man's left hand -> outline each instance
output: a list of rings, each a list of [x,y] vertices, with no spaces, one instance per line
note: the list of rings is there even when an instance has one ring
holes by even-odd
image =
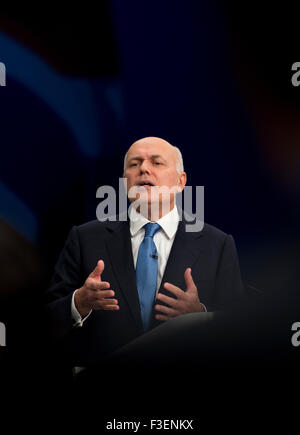
[[[177,316],[188,313],[201,312],[206,311],[205,307],[199,300],[197,288],[193,280],[191,273],[191,268],[187,268],[184,274],[184,277],[186,285],[186,291],[183,290],[169,283],[164,283],[164,288],[173,294],[174,294],[175,298],[167,296],[161,293],[157,294],[156,300],[163,302],[169,306],[164,306],[157,303],[154,308],[162,314],[156,314],[155,317],[156,319],[164,321]]]

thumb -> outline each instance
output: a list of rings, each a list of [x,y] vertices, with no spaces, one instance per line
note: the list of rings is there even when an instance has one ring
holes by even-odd
[[[93,270],[89,276],[91,278],[95,279],[99,278],[101,282],[101,274],[103,273],[104,267],[104,262],[103,260],[99,260],[97,263],[97,265],[94,270]]]
[[[187,268],[184,274],[184,277],[186,285],[186,291],[193,291],[197,290],[196,286],[193,280],[191,272],[191,268]]]

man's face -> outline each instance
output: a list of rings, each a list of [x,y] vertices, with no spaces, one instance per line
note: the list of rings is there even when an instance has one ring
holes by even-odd
[[[134,143],[128,150],[125,168],[124,176],[127,180],[127,192],[133,187],[143,186],[143,193],[141,194],[147,202],[152,202],[157,200],[157,196],[154,194],[156,190],[154,186],[160,187],[165,186],[168,188],[176,187],[180,192],[184,188],[186,181],[186,174],[183,172],[179,174],[176,168],[177,158],[177,154],[174,148],[167,142],[158,138],[145,138]],[[171,208],[173,208],[175,195],[171,195],[170,199],[171,203]],[[132,201],[136,198],[128,198]],[[160,200],[161,203],[161,195]]]

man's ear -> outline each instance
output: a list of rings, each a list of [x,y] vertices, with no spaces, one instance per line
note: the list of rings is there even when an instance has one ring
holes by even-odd
[[[184,188],[186,184],[187,180],[187,174],[185,172],[181,172],[179,175],[179,177],[178,184],[181,190],[181,192]]]

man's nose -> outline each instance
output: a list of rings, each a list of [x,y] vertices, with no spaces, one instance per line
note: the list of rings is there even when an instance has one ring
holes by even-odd
[[[150,166],[149,162],[148,162],[144,160],[145,161],[142,161],[140,165],[140,169],[141,173],[150,173]]]

